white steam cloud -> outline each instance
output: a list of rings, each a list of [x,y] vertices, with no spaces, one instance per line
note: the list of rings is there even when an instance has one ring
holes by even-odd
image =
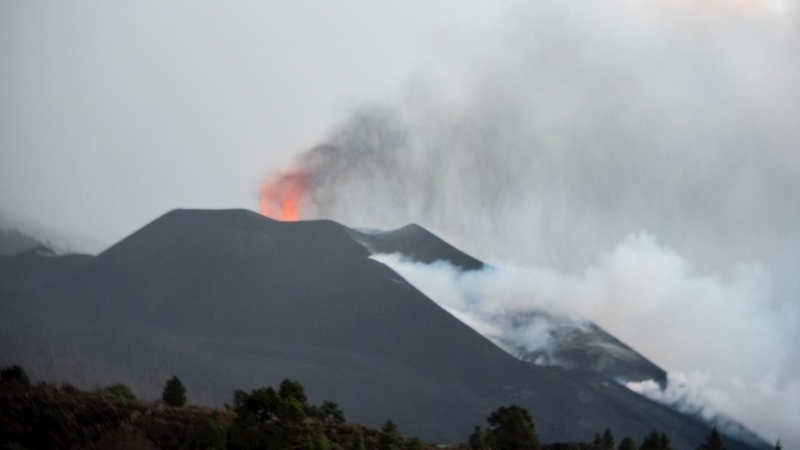
[[[800,379],[794,361],[800,315],[795,304],[772,305],[771,281],[761,266],[738,266],[715,276],[700,276],[686,259],[657,243],[654,237],[644,232],[628,237],[611,251],[579,272],[569,273],[546,267],[510,266],[495,262],[494,268],[466,273],[443,262],[428,265],[406,261],[399,255],[376,255],[375,259],[388,265],[441,306],[477,331],[501,345],[510,343],[519,348],[536,349],[552,345],[552,321],[542,319],[520,329],[497,325],[496,316],[545,310],[580,326],[584,318],[595,322],[670,372],[665,391],[655,381],[627,382],[628,388],[661,402],[672,404],[682,411],[697,414],[726,426],[726,416],[737,420],[769,439],[783,438],[791,446],[798,439],[796,426],[800,421]]]
[[[360,109],[336,128],[322,145],[302,155],[297,164],[309,177],[310,194],[304,207],[305,217],[328,217],[355,226],[388,229],[414,222],[435,230],[462,249],[479,257],[508,261],[501,270],[461,275],[439,264],[426,268],[383,259],[443,306],[486,335],[547,346],[546,324],[533,325],[516,338],[486,317],[501,309],[569,311],[594,321],[669,371],[697,375],[698,401],[742,421],[771,440],[780,436],[790,446],[800,448],[800,412],[798,332],[800,233],[800,10],[793,1],[583,0],[546,0],[518,6],[502,28],[475,45],[475,59],[460,66],[434,65],[397,98]]]

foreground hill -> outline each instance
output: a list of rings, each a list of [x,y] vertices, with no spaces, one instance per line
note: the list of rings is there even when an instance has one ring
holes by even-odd
[[[22,363],[32,374],[92,386],[118,380],[128,383],[142,396],[153,397],[168,374],[178,374],[201,401],[219,405],[229,400],[231,390],[274,384],[286,377],[296,378],[308,387],[312,401],[334,400],[356,421],[373,427],[390,418],[404,431],[438,443],[462,441],[475,423],[498,406],[517,403],[530,410],[544,441],[588,441],[596,431],[609,427],[618,435],[642,436],[654,428],[668,432],[676,449],[692,449],[708,432],[707,425],[643,398],[596,372],[537,366],[514,358],[446,312],[387,267],[369,258],[370,251],[351,237],[352,230],[330,221],[286,223],[274,221],[245,210],[225,211],[172,211],[95,257],[83,260],[58,275],[31,284],[32,274],[0,273],[0,315],[1,363]],[[731,440],[730,449],[758,448]],[[0,267],[16,267],[7,260]]]

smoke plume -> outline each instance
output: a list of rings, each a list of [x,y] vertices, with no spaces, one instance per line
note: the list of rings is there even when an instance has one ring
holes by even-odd
[[[800,151],[800,37],[797,4],[777,1],[680,1],[579,0],[570,2],[545,1],[516,7],[499,31],[485,37],[473,59],[449,69],[422,74],[395,98],[362,107],[336,127],[320,145],[302,155],[296,163],[306,182],[300,206],[302,218],[331,218],[353,226],[389,229],[414,221],[443,235],[459,247],[502,269],[460,276],[445,266],[411,267],[398,261],[387,261],[430,296],[484,334],[503,333],[483,319],[496,308],[548,308],[591,319],[668,370],[697,375],[707,405],[745,423],[769,439],[782,438],[791,446],[800,447],[799,355],[791,350],[798,340],[800,279],[794,275],[800,263]],[[540,346],[548,333],[533,329],[526,338]]]

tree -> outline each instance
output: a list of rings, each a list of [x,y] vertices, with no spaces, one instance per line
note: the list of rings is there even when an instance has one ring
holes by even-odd
[[[707,438],[706,441],[697,447],[697,450],[727,450],[723,443],[721,436],[718,431],[716,427],[713,427],[710,434]]]
[[[132,392],[129,387],[122,383],[118,383],[107,387],[104,390],[112,394],[119,399],[127,401],[135,401],[136,398]]]
[[[396,446],[400,439],[400,435],[398,430],[395,424],[391,420],[387,420],[381,428],[381,431],[379,439],[379,450],[394,450]]]
[[[281,438],[277,424],[283,412],[282,400],[276,391],[272,387],[253,390],[249,394],[240,390],[234,391],[234,409],[236,416],[229,430],[228,441],[228,448],[235,450],[258,448],[262,449],[279,448]]]
[[[640,445],[640,450],[671,450],[671,443],[669,438],[666,434],[657,432],[658,431],[653,431],[647,435],[646,435],[641,446]]]
[[[405,449],[408,450],[423,450],[423,445],[422,441],[418,438],[416,437],[412,437],[414,438],[409,439],[406,445]]]
[[[360,427],[354,434],[349,449],[352,450],[366,450],[364,439],[363,432]]]
[[[326,450],[330,445],[323,434],[311,428],[300,402],[293,396],[286,395],[284,399],[272,387],[253,390],[249,394],[238,389],[234,394],[234,409],[236,416],[230,427],[228,437],[228,448],[237,450],[252,449],[303,449]]]
[[[778,440],[775,445],[774,450],[782,450],[782,444],[780,440]]]
[[[286,379],[280,384],[278,393],[282,399],[294,398],[303,408],[306,408],[308,400],[303,386],[298,382],[290,379]]]
[[[618,447],[618,450],[638,450],[638,447],[636,445],[635,441],[631,438],[626,436],[621,441]]]
[[[30,385],[30,380],[28,376],[22,367],[18,365],[14,365],[0,370],[0,382],[5,383],[10,383],[23,385],[28,386]]]
[[[343,413],[340,409],[336,403],[328,401],[324,401],[321,407],[316,410],[316,417],[322,420],[341,424],[345,422],[345,418]]]
[[[498,450],[540,450],[540,443],[533,424],[530,414],[523,408],[515,405],[508,407],[502,407],[490,414],[487,420],[489,424],[492,428],[490,432],[494,446]]]
[[[601,448],[604,450],[614,450],[615,445],[615,441],[614,437],[609,428],[606,428],[602,436],[601,443]]]
[[[470,449],[475,450],[486,450],[490,448],[487,437],[487,433],[476,423],[473,433],[468,437],[468,442]]]
[[[187,400],[185,388],[180,380],[177,376],[173,376],[166,384],[162,393],[162,400],[169,405],[174,406],[181,406],[185,405]]]

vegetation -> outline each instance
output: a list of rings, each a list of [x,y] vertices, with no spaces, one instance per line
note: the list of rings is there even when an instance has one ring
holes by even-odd
[[[469,436],[468,441],[469,448],[473,450],[489,450],[489,438],[487,432],[481,429],[480,425],[476,424],[474,428],[473,433]]]
[[[697,450],[726,450],[721,437],[715,426],[711,432],[706,441],[697,447]]]
[[[177,376],[173,376],[166,384],[162,394],[162,400],[169,405],[174,406],[184,406],[187,400],[185,388],[180,380]]]
[[[641,446],[640,445],[640,450],[672,450],[671,445],[670,439],[666,434],[657,432],[655,430],[650,433],[646,435]]]
[[[353,435],[349,448],[351,450],[366,450],[363,431],[359,429]]]
[[[162,395],[163,401],[172,407],[138,401],[125,384],[115,384],[93,392],[82,391],[68,384],[56,385],[42,383],[32,386],[22,367],[14,366],[0,370],[0,409],[3,413],[0,423],[0,448],[13,450],[91,448],[100,450],[114,448],[185,450],[261,449],[314,450],[430,450],[437,448],[416,438],[405,439],[394,422],[388,419],[378,431],[348,422],[336,402],[325,401],[319,406],[309,404],[305,390],[299,382],[286,379],[276,389],[269,387],[234,393],[232,405],[221,409],[187,406],[185,388],[176,376],[167,382]],[[541,445],[530,413],[522,407],[513,405],[492,411],[487,418],[488,429],[477,424],[460,449],[485,450],[615,450],[671,450],[670,439],[666,434],[654,431],[645,436],[640,447],[631,437],[624,437],[617,447],[611,430],[607,429],[590,443],[572,443]],[[697,450],[725,450],[723,438],[714,428]],[[779,441],[774,448],[782,448]]]
[[[400,434],[395,424],[391,420],[387,420],[381,428],[381,431],[379,443],[379,450],[395,450],[400,439]]]
[[[606,428],[601,438],[601,448],[604,450],[614,450],[615,446],[615,440],[613,435],[610,430],[611,429]]]
[[[536,435],[532,419],[528,411],[521,407],[515,405],[508,407],[502,407],[490,414],[487,420],[491,427],[490,433],[491,447],[506,450],[538,450],[541,448],[538,436]]]
[[[105,388],[106,391],[114,395],[118,398],[122,400],[129,401],[136,401],[136,398],[128,386],[118,383]],[[72,389],[76,389],[73,387],[66,387],[67,390]]]
[[[0,370],[0,382],[4,383],[15,384],[30,385],[30,381],[26,373],[22,367],[18,365],[14,365]]]
[[[625,436],[621,441],[618,447],[618,450],[638,450],[638,448],[634,440],[630,437]]]

